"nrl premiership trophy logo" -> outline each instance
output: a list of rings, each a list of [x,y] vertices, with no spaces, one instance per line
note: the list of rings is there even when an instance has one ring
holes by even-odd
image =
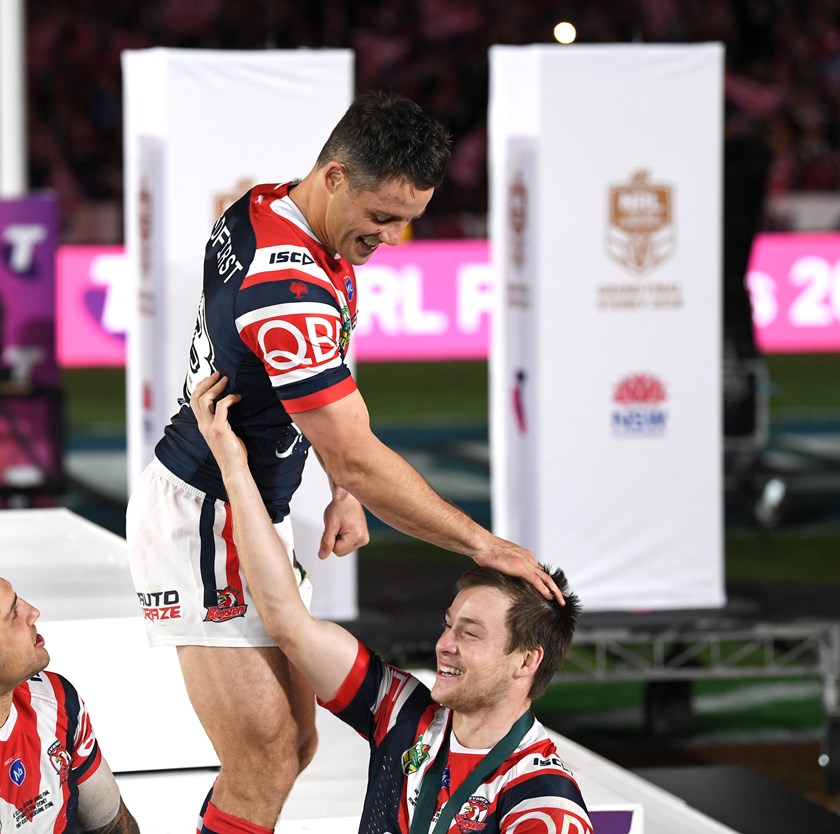
[[[521,271],[525,261],[525,234],[528,217],[528,193],[521,172],[517,172],[509,187],[509,223],[511,254],[512,261],[516,268]]]
[[[633,173],[629,183],[612,186],[609,190],[609,224],[607,230],[606,248],[609,256],[630,271],[642,275],[659,265],[674,253],[676,246],[676,233],[672,223],[673,215],[673,190],[669,185],[649,182],[649,172],[642,170]]]

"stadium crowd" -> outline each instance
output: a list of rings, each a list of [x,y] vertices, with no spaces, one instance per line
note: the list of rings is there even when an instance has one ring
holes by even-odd
[[[387,87],[414,99],[450,129],[456,141],[447,181],[414,233],[421,237],[477,236],[486,234],[488,49],[493,44],[551,43],[553,26],[562,18],[575,23],[579,43],[720,41],[726,45],[727,129],[761,135],[773,154],[768,187],[770,196],[795,191],[831,191],[838,187],[840,167],[840,0],[709,0],[703,4],[684,0],[530,0],[517,3],[494,0],[327,0],[303,4],[285,0],[150,0],[146,3],[40,0],[27,4],[30,188],[50,188],[58,192],[66,242],[116,242],[122,239],[122,114],[120,52],[155,46],[228,49],[299,48],[354,48],[357,89]]]

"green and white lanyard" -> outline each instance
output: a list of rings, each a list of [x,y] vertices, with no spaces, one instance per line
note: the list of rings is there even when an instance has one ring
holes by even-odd
[[[455,814],[470,797],[475,789],[515,751],[522,739],[532,726],[535,719],[529,709],[515,722],[509,731],[481,760],[456,791],[442,807],[433,834],[444,834],[448,829]],[[441,787],[443,774],[448,757],[451,729],[451,716],[446,734],[436,757],[423,776],[417,801],[412,818],[409,834],[429,834],[429,828],[436,809],[437,798]]]

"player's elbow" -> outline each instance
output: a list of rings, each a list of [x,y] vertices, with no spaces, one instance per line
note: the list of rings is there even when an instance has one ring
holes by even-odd
[[[333,470],[329,470],[331,478],[336,485],[355,496],[359,495],[369,477],[365,469],[361,466],[354,465],[350,464],[337,467]]]
[[[280,649],[284,654],[288,657],[292,651],[294,643],[294,636],[289,624],[285,623],[279,618],[273,618],[262,616],[263,627],[267,635]]]
[[[377,447],[380,443],[371,435],[372,442],[353,444],[326,454],[322,452],[321,456],[325,467],[331,479],[335,484],[353,495],[357,495],[374,474]]]

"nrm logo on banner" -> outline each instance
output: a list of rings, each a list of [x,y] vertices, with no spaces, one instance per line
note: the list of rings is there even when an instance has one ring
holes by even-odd
[[[606,249],[609,256],[629,271],[642,276],[672,256],[676,248],[676,233],[673,223],[673,189],[670,185],[649,182],[649,172],[640,169],[632,175],[628,183],[609,186],[609,215],[606,238]]]
[[[635,373],[622,378],[615,388],[613,396],[614,406],[611,416],[612,429],[615,435],[622,437],[658,437],[665,433],[668,414],[665,404],[667,400],[667,391],[661,380],[651,374]]]

